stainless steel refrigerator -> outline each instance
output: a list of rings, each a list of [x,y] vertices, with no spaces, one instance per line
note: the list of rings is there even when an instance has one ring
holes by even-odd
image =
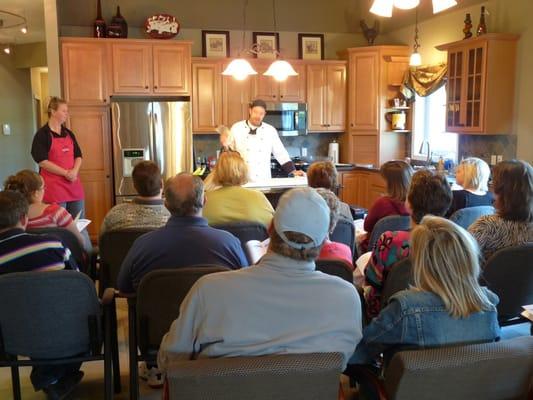
[[[143,160],[153,160],[159,167],[164,179],[183,171],[191,172],[193,164],[191,110],[189,101],[160,101],[128,98],[128,99],[112,99],[112,127],[114,182],[115,204],[130,200],[136,195],[131,175],[134,165]]]

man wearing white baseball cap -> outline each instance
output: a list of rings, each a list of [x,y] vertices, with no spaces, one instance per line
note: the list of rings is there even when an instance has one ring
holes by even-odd
[[[179,318],[175,320],[162,341],[159,354],[159,367],[164,370],[171,360],[205,357],[242,356],[288,353],[339,352],[344,355],[344,367],[362,336],[360,299],[353,285],[337,277],[328,275],[315,270],[315,260],[328,233],[330,211],[322,197],[313,188],[297,188],[286,192],[280,199],[270,231],[270,243],[268,251],[256,265],[242,270],[210,274],[197,281],[181,304]]]

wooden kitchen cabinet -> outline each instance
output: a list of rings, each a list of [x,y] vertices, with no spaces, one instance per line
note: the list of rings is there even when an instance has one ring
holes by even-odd
[[[74,133],[82,151],[83,160],[80,172],[80,176],[85,192],[85,205],[86,215],[92,222],[87,228],[90,236],[93,241],[97,239],[102,221],[112,205],[112,182],[111,142],[109,111],[109,107],[82,107],[70,106],[67,125]]]
[[[193,127],[193,131],[198,133],[203,132],[214,133],[217,126],[222,125],[222,88],[221,63],[218,61],[214,61],[207,59],[195,59],[192,65],[192,114],[193,118],[192,123]]]
[[[348,113],[349,119],[349,131],[361,131],[378,130],[379,86],[379,52],[375,51],[355,51],[349,53],[349,81],[348,85],[349,101]]]
[[[224,125],[231,127],[234,123],[248,118],[249,105],[252,100],[253,88],[253,79],[246,79],[241,81],[237,80],[230,76],[222,76],[222,120]],[[225,62],[222,67],[225,68],[229,62]]]
[[[290,102],[305,103],[307,99],[306,96],[306,73],[305,64],[292,60],[290,63],[298,74],[297,76],[290,76],[285,81],[281,82],[276,81],[273,77],[262,75],[274,60],[267,61],[255,61],[252,64],[258,74],[252,78],[254,82],[253,87],[253,98],[271,102]]]
[[[345,203],[369,209],[378,198],[386,194],[386,188],[385,183],[379,172],[375,170],[355,169],[357,170],[339,172],[339,183],[341,186],[339,193],[339,198]]]
[[[171,43],[153,43],[147,40],[113,41],[111,45],[112,62],[113,94],[122,95],[165,95],[186,96],[190,94],[191,43],[187,42]]]
[[[510,34],[498,34],[492,33],[477,37],[437,46],[438,50],[448,51],[448,73],[446,115],[446,131],[451,132],[469,134],[508,134],[512,133],[516,56],[516,49],[519,36]]]
[[[308,64],[306,73],[307,77],[308,129],[311,132],[325,132],[332,131],[337,132],[345,130],[346,88],[346,62],[336,62],[330,63],[322,62],[318,63]]]
[[[63,90],[64,99],[72,106],[81,105],[103,105],[108,104],[109,98],[107,90],[107,47],[105,43],[95,41],[90,39],[84,40],[74,40],[63,38],[61,41],[61,58]]]

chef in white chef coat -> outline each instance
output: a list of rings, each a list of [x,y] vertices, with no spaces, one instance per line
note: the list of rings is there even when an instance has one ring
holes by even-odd
[[[280,164],[283,170],[290,176],[303,176],[306,174],[302,171],[296,170],[294,165],[279,137],[277,130],[271,125],[263,122],[266,112],[266,103],[262,100],[257,99],[250,103],[249,112],[249,119],[237,122],[232,126],[229,134],[221,132],[220,139],[223,148],[234,150],[239,152],[248,165],[250,181],[255,182],[271,178],[271,153]]]

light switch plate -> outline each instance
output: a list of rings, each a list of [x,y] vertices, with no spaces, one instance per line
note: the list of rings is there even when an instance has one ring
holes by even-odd
[[[307,149],[306,147],[302,147],[301,149],[301,153],[302,157],[307,157]]]
[[[3,135],[11,135],[11,129],[9,124],[5,123],[6,124],[2,124],[2,129]]]
[[[497,163],[502,162],[503,160],[503,156],[501,155],[497,155]]]
[[[493,154],[492,156],[491,154],[490,164],[492,165],[496,165],[497,161],[497,156]]]

